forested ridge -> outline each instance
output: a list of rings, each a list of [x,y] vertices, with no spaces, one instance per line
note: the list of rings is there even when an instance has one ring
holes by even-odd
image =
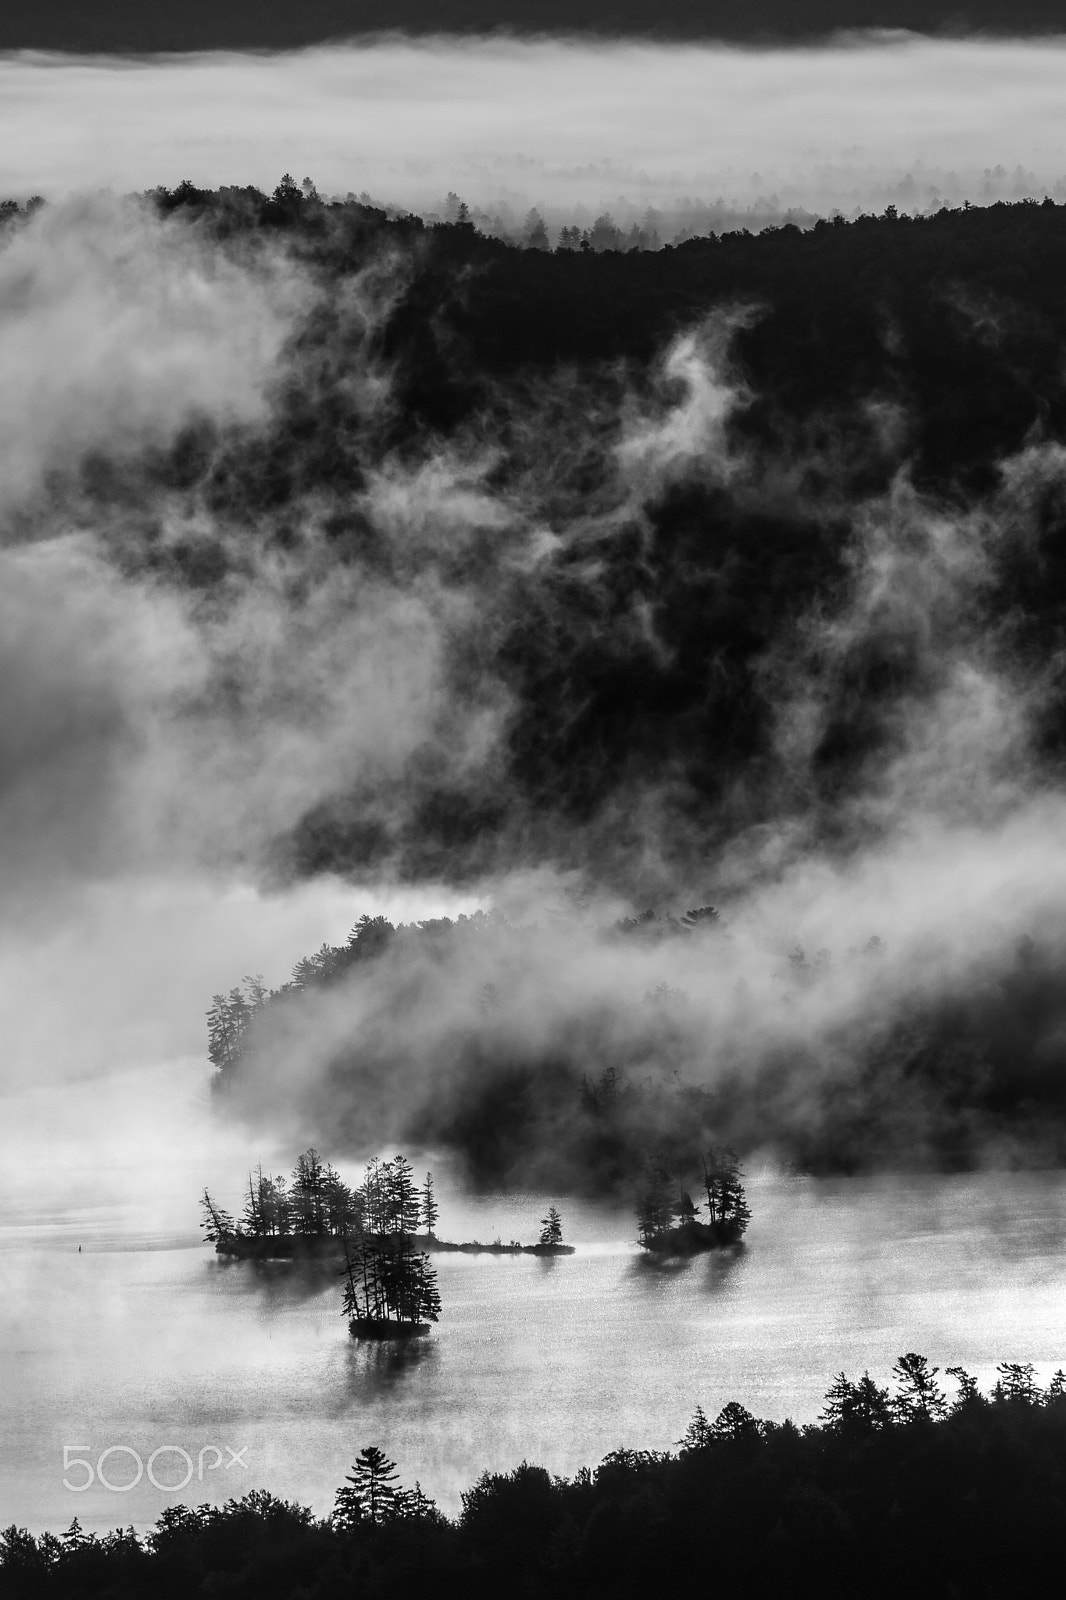
[[[464,890],[493,914],[396,927],[371,915],[272,991],[232,989],[246,961],[219,975],[223,1023],[255,1046],[227,1078],[236,1110],[353,1152],[406,1143],[461,1151],[479,1178],[613,1187],[681,1129],[748,1154],[760,1144],[809,1169],[1062,1160],[1065,917],[1057,892],[1066,709],[1066,208],[1044,201],[733,233],[653,250],[520,248],[481,234],[468,215],[434,227],[356,198],[333,201],[287,175],[269,195],[249,187],[157,189],[124,206],[7,206],[0,257],[16,288],[77,247],[83,275],[101,258],[134,296],[176,263],[193,277],[195,307],[237,285],[210,349],[246,305],[276,332],[277,348],[251,401],[212,406],[197,387],[175,430],[102,430],[55,461],[6,518],[15,544],[31,553],[59,528],[92,544],[94,580],[117,600],[98,625],[149,607],[165,639],[181,619],[173,689],[149,656],[76,725],[93,753],[66,781],[66,731],[84,679],[57,636],[47,651],[60,702],[51,721],[27,700],[32,749],[58,747],[49,796],[78,791],[78,830],[148,814],[161,858],[173,847],[276,888],[315,876]],[[137,782],[118,804],[113,781],[131,761]],[[150,703],[129,719],[126,702],[144,680]],[[711,907],[722,921],[687,929],[685,916]]]
[[[889,747],[899,714],[931,688],[928,659],[902,618],[876,619],[843,660],[812,652],[804,629],[848,606],[859,525],[901,479],[926,500],[920,515],[992,519],[1003,532],[980,556],[986,567],[952,633],[999,665],[1039,675],[1040,701],[1032,710],[1034,748],[1057,765],[1065,726],[1059,680],[1065,594],[1060,493],[1049,456],[1066,431],[1066,207],[1032,202],[712,237],[654,251],[523,250],[480,235],[470,222],[430,227],[359,202],[326,202],[287,179],[270,197],[252,189],[153,191],[149,204],[229,251],[283,248],[309,274],[314,293],[289,346],[266,425],[228,430],[206,420],[133,463],[99,450],[69,464],[83,516],[112,518],[112,554],[125,570],[223,602],[259,560],[284,561],[295,591],[327,564],[376,584],[442,587],[471,601],[481,625],[450,624],[442,668],[453,702],[469,715],[502,716],[498,743],[459,770],[424,750],[405,776],[401,806],[351,790],[325,796],[272,844],[278,873],[380,869],[456,879],[545,858],[613,881],[638,899],[727,845],[739,830],[802,815],[832,839],[853,823],[839,806]],[[393,538],[371,503],[382,473],[425,474],[438,463],[448,489],[468,487],[481,525],[436,541]],[[798,766],[776,739],[784,699],[813,678],[826,701],[819,735]],[[201,509],[207,521],[164,539],[143,502],[162,494]],[[706,441],[673,440],[669,419],[708,404]],[[368,369],[381,387],[375,404],[350,379]],[[644,844],[649,824],[663,865],[656,877]]]
[[[13,1600],[90,1595],[228,1596],[235,1600],[308,1600],[355,1591],[371,1600],[432,1591],[479,1596],[639,1597],[700,1589],[712,1560],[716,1585],[751,1596],[809,1595],[894,1600],[896,1596],[1043,1597],[1056,1580],[1060,1523],[1066,1512],[1066,1379],[1060,1371],[1042,1388],[1029,1364],[1003,1363],[989,1396],[963,1368],[951,1367],[948,1390],[928,1358],[912,1352],[899,1357],[890,1388],[870,1377],[834,1379],[817,1424],[759,1422],[741,1403],[729,1402],[712,1421],[699,1407],[674,1451],[619,1449],[567,1480],[525,1461],[508,1472],[486,1472],[464,1493],[458,1518],[445,1518],[419,1485],[402,1487],[395,1463],[377,1445],[362,1447],[327,1519],[260,1490],[218,1506],[169,1506],[145,1538],[120,1530],[101,1539],[73,1523],[65,1534],[34,1536],[13,1526],[0,1533],[0,1581]]]

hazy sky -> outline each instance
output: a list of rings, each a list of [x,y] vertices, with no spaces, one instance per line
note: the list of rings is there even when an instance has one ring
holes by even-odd
[[[980,198],[984,169],[1025,167],[1024,187],[1050,192],[1066,174],[1066,34],[1042,41],[934,40],[914,36],[864,35],[809,49],[739,50],[722,45],[394,38],[283,54],[217,52],[137,59],[0,54],[0,192],[22,195],[112,186],[122,191],[190,178],[201,186],[250,182],[271,188],[283,170],[313,177],[324,192],[362,192],[415,209],[434,208],[451,188],[478,205],[610,206],[624,195],[633,203],[668,205],[684,194],[749,203],[768,196],[815,209],[875,207],[907,172],[915,179],[915,205]]]

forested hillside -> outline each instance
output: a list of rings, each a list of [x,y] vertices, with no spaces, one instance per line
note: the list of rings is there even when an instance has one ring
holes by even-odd
[[[277,1004],[232,1089],[264,1114],[303,1117],[307,1137],[437,1139],[495,1178],[552,1158],[593,1185],[632,1168],[634,1131],[671,1138],[679,1120],[745,1150],[762,1141],[808,1166],[1062,1156],[1063,797],[1066,438],[1066,209],[1047,201],[709,237],[654,251],[518,248],[481,235],[468,219],[436,227],[284,178],[275,191],[158,189],[138,202],[5,208],[0,263],[9,304],[65,294],[66,350],[114,326],[115,393],[69,429],[41,403],[14,416],[26,439],[6,464],[4,526],[37,595],[8,671],[49,871],[106,841],[122,859],[234,865],[275,887],[327,872],[358,882],[448,886],[498,909],[458,932],[362,927]],[[158,363],[128,364],[124,317],[154,330]],[[46,653],[48,694],[19,699],[20,671],[34,650]],[[718,910],[726,937],[679,931],[688,911]],[[616,1087],[609,1114],[582,1085]],[[125,656],[99,652],[122,621]],[[246,970],[238,951],[223,997]]]

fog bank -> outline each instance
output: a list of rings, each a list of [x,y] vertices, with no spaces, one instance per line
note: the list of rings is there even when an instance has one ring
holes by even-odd
[[[451,190],[491,217],[518,220],[536,203],[556,226],[608,208],[625,223],[652,207],[667,213],[666,236],[684,225],[685,199],[769,212],[880,209],[889,202],[917,210],[963,201],[1055,192],[1065,179],[1066,41],[1002,41],[866,33],[807,48],[753,50],[708,44],[393,37],[282,54],[201,53],[180,57],[82,58],[19,51],[0,57],[0,192],[53,195],[108,186],[124,191],[190,178],[201,186],[251,182],[269,190],[284,170],[311,175],[324,193],[367,192],[382,201],[436,214]]]

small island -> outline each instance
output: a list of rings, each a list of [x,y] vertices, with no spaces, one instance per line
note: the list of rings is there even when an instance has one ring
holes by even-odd
[[[538,1242],[452,1242],[436,1236],[439,1213],[431,1172],[418,1186],[411,1162],[401,1154],[387,1161],[374,1157],[367,1165],[362,1182],[352,1188],[313,1148],[298,1157],[291,1179],[265,1174],[260,1166],[246,1177],[244,1212],[238,1222],[204,1190],[200,1202],[204,1235],[219,1255],[254,1260],[340,1260],[347,1240],[362,1239],[379,1248],[390,1248],[401,1237],[423,1254],[457,1252],[468,1254],[559,1256],[574,1255],[574,1247],[563,1243],[561,1215],[553,1203],[542,1220]]]
[[[348,1319],[350,1337],[377,1339],[402,1338],[429,1334],[431,1324],[440,1319],[441,1303],[435,1273],[426,1254],[415,1250],[408,1236],[400,1234],[385,1244],[371,1244],[362,1239],[352,1247],[345,1241],[345,1282],[342,1311]]]
[[[701,1219],[702,1204],[695,1203],[685,1185],[685,1173],[673,1175],[659,1165],[651,1168],[637,1203],[638,1242],[645,1250],[660,1256],[688,1256],[707,1251],[740,1247],[751,1215],[744,1192],[738,1156],[732,1150],[711,1148],[702,1159],[702,1186],[706,1193],[706,1217]]]

